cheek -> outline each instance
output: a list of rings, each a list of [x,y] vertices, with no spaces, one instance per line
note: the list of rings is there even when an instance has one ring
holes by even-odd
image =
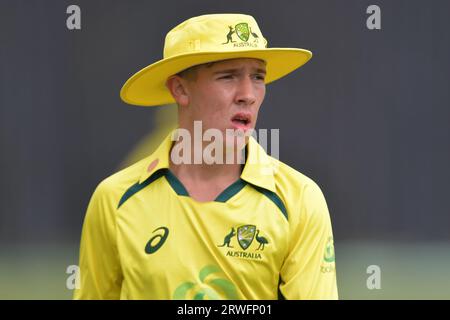
[[[229,92],[224,91],[212,86],[208,87],[205,87],[203,93],[192,97],[193,112],[193,116],[195,120],[203,120],[204,127],[208,128],[215,127],[220,127],[220,125],[224,120],[228,119],[227,114],[227,110],[230,108],[226,102],[228,100]]]
[[[210,86],[206,88],[205,94],[202,98],[202,104],[205,112],[215,118],[215,117],[219,118],[228,113],[230,106],[233,102],[233,91],[231,88],[227,88],[222,86]]]
[[[257,114],[263,102],[265,97],[266,89],[265,85],[260,87],[255,88],[255,95],[257,103],[256,104],[256,108],[255,113]]]
[[[266,91],[266,87],[264,83],[263,85],[257,87],[256,89],[256,93],[259,100],[261,103],[264,100]]]

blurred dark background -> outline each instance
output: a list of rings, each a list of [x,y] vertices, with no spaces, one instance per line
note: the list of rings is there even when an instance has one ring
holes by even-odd
[[[315,180],[321,187],[327,200],[334,228],[339,287],[342,298],[450,298],[448,270],[450,266],[450,211],[448,182],[450,178],[450,84],[449,1],[400,0],[236,1],[112,1],[0,0],[0,259],[0,298],[70,298],[71,292],[65,286],[67,266],[78,262],[78,245],[85,211],[92,192],[101,180],[123,167],[137,149],[151,152],[154,142],[145,144],[147,135],[165,130],[164,107],[147,108],[128,106],[120,100],[119,89],[132,73],[161,58],[165,35],[169,30],[187,18],[208,13],[247,13],[255,17],[270,47],[297,47],[312,50],[314,59],[298,71],[268,86],[266,99],[260,112],[258,128],[280,128],[280,159]],[[367,290],[366,285],[366,266],[378,264],[385,275],[382,290]],[[373,3],[381,7],[381,30],[368,30],[366,8]],[[71,3],[81,7],[81,30],[68,30],[66,9]]]

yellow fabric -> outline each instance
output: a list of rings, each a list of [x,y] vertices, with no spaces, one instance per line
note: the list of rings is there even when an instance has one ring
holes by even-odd
[[[168,172],[169,154],[172,143],[170,133],[153,154],[131,166],[107,178],[98,185],[89,203],[83,227],[80,249],[80,288],[75,291],[74,299],[278,299],[278,290],[287,299],[338,299],[331,222],[326,202],[321,190],[314,181],[283,163],[267,155],[264,150],[253,138],[249,139],[247,161],[240,177],[245,186],[236,192],[228,192],[233,196],[224,202],[215,201],[199,203],[187,195],[180,195],[170,182],[174,180],[169,174],[159,177],[119,204],[131,186],[143,185],[162,172]],[[270,198],[271,190],[282,202],[287,212],[287,218],[278,205]],[[149,253],[145,251],[149,248],[156,251]]]
[[[120,95],[123,101],[129,104],[141,106],[154,106],[168,104],[175,102],[165,85],[166,80],[172,75],[193,66],[210,62],[238,58],[254,58],[267,61],[265,83],[270,83],[288,74],[303,65],[312,57],[312,53],[308,50],[293,48],[267,48],[267,41],[263,36],[257,23],[252,16],[241,14],[212,14],[192,18],[185,21],[174,28],[166,34],[163,58],[137,72],[123,85]]]

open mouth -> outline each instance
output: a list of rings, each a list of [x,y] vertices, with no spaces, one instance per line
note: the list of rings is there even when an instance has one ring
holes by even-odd
[[[251,122],[251,116],[250,114],[242,113],[238,113],[234,115],[231,120],[233,124],[234,124],[240,127],[242,126],[247,127]]]

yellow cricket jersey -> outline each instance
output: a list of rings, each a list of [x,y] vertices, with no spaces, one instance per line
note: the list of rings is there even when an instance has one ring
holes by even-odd
[[[198,202],[191,198],[181,183],[169,170],[169,153],[172,145],[170,134],[152,155],[107,178],[98,185],[89,203],[83,227],[80,250],[80,288],[75,291],[74,299],[330,299],[338,299],[332,229],[327,205],[321,190],[314,181],[283,163],[269,156],[252,136],[248,142],[246,162],[239,180],[232,184],[212,202]]]

